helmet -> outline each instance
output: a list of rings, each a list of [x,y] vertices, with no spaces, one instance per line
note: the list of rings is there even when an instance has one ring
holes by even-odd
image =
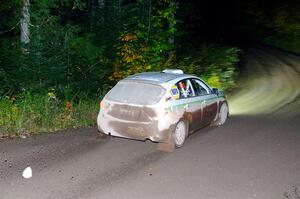
[[[186,87],[184,82],[179,82],[179,87],[180,89],[184,89],[184,91]]]

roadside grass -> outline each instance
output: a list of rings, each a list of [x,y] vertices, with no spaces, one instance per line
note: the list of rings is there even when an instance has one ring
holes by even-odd
[[[80,98],[77,102],[66,100],[61,100],[52,95],[47,95],[27,93],[23,93],[17,96],[7,97],[0,97],[0,137],[7,136],[11,137],[23,135],[51,132],[73,128],[86,127],[93,126],[96,122],[96,118],[99,108],[99,100],[91,99],[84,97]]]

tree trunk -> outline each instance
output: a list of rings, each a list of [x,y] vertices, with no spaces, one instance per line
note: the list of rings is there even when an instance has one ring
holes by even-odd
[[[172,37],[171,35],[168,39],[168,42],[172,45],[174,45],[174,41],[175,39],[173,34]],[[173,27],[175,26],[171,23],[169,23],[169,29],[175,28]],[[174,6],[174,2],[171,2],[170,4],[170,8],[172,6]],[[175,13],[172,13],[172,18],[175,19]]]
[[[152,4],[151,0],[149,0],[149,4],[148,17],[148,31],[147,42],[149,40],[151,25],[151,18]]]
[[[105,22],[105,17],[104,19],[105,14],[104,12],[105,0],[98,0],[98,12],[101,12],[97,14],[100,15],[100,22],[102,26],[102,29]]]
[[[98,0],[98,5],[99,9],[103,9],[104,8],[104,4],[105,4],[104,0]]]
[[[30,0],[23,0],[24,4],[23,5],[22,12],[22,16],[20,28],[20,41],[22,44],[26,44],[30,42],[30,33],[29,29],[30,19],[30,15],[29,11],[30,5]]]
[[[169,59],[171,60],[175,59],[176,55],[176,51],[174,47],[175,43],[175,35],[173,34],[169,36],[168,41],[171,46],[172,46],[172,50],[168,52],[170,53],[168,53],[169,55]],[[174,23],[170,22],[169,21],[168,27],[169,29],[173,29],[174,27]],[[172,19],[175,20],[175,14],[174,11],[171,15]],[[175,2],[174,4],[174,1],[172,1],[169,6],[171,7],[174,6]]]

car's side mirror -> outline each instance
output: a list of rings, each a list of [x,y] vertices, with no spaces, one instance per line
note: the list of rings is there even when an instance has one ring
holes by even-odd
[[[216,88],[212,88],[212,94],[219,95],[219,90]]]

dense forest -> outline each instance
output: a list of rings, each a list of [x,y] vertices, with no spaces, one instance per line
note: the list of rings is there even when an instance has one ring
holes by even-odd
[[[0,134],[10,134],[15,135],[51,131],[62,129],[94,125],[101,98],[117,81],[129,75],[145,71],[160,71],[166,68],[179,68],[188,73],[196,74],[213,86],[226,90],[230,90],[234,88],[238,74],[237,64],[241,58],[242,50],[248,43],[259,42],[269,44],[295,52],[300,52],[300,3],[295,0],[290,0],[288,4],[277,1],[269,1],[249,0],[241,2],[234,0],[227,1],[207,0],[97,0],[13,0],[0,2]]]

